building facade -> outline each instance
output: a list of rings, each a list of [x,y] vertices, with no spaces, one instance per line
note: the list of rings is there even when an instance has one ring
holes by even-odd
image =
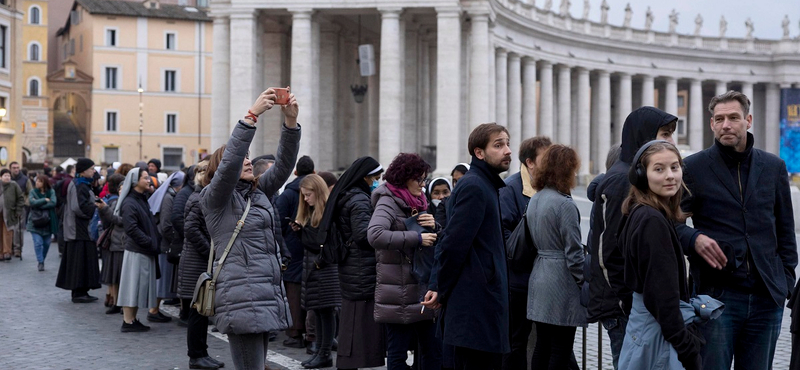
[[[24,49],[22,68],[22,76],[24,83],[21,120],[19,127],[22,155],[22,163],[43,163],[48,156],[47,147],[49,128],[49,105],[47,84],[48,12],[49,0],[25,0],[21,2],[24,13],[23,22],[22,42]]]
[[[20,8],[21,2],[17,0],[0,0],[0,166],[6,166],[12,161],[21,161],[22,157],[19,142],[19,135],[22,112],[23,82],[22,66],[24,49],[22,40],[23,28],[23,13]]]
[[[129,162],[159,158],[167,170],[177,170],[180,166],[194,164],[199,153],[209,148],[211,120],[210,114],[212,27],[211,19],[200,9],[194,7],[161,3],[157,1],[136,2],[97,0],[76,0],[66,23],[57,34],[60,47],[60,69],[50,74],[53,104],[54,158],[87,155],[98,163]]]
[[[470,159],[466,146],[468,133],[480,123],[495,122],[509,127],[513,146],[533,135],[548,135],[557,142],[576,147],[582,159],[581,175],[600,172],[609,148],[620,141],[622,124],[631,109],[650,104],[679,115],[679,96],[684,102],[679,141],[694,152],[712,143],[707,105],[712,96],[730,89],[740,90],[751,97],[757,146],[777,153],[779,140],[779,89],[800,84],[800,40],[787,36],[780,40],[728,39],[722,29],[719,38],[665,32],[607,24],[607,8],[600,22],[570,17],[569,2],[563,1],[560,10],[544,9],[517,0],[347,1],[330,2],[310,1],[291,3],[255,0],[213,0],[211,6],[215,39],[212,98],[212,122],[229,122],[211,127],[213,148],[225,143],[232,124],[245,114],[255,95],[266,87],[291,85],[301,105],[300,122],[305,128],[300,153],[311,155],[322,169],[343,168],[360,155],[373,155],[386,165],[399,151],[421,152],[440,173],[448,173],[455,164]],[[269,111],[251,150],[261,153],[275,149],[280,117]],[[369,77],[359,76],[358,44],[373,44],[377,74]],[[367,85],[363,103],[356,103],[351,92],[352,85]]]

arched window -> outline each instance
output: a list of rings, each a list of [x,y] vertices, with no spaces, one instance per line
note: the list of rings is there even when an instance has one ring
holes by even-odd
[[[29,88],[28,92],[29,92],[28,96],[39,96],[39,80],[37,79],[31,79],[29,82]]]
[[[40,16],[41,12],[39,7],[37,6],[33,6],[30,8],[29,15],[29,23],[32,24],[40,24]]]
[[[33,43],[29,45],[29,60],[32,61],[39,61],[40,57],[39,58],[40,52],[39,44]]]

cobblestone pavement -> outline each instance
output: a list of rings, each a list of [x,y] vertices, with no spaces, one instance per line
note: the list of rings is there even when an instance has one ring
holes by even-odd
[[[138,317],[153,329],[146,333],[120,333],[122,315],[106,315],[102,301],[88,304],[73,304],[70,300],[70,293],[54,287],[59,261],[57,246],[53,244],[43,272],[38,272],[30,235],[27,233],[22,261],[0,262],[0,349],[0,370],[11,369],[77,369],[188,369],[188,359],[186,353],[185,330],[174,323],[147,323],[145,310],[141,310]],[[607,335],[602,331],[602,346],[598,346],[598,325],[589,325],[586,331],[586,369],[613,370]],[[299,363],[308,357],[304,350],[283,347],[281,343],[285,337],[281,334],[271,345],[268,358],[271,369],[289,370],[302,369]],[[774,363],[776,369],[788,369],[791,350],[789,310],[786,309]],[[209,353],[227,364],[225,368],[233,368],[225,335],[209,332]],[[580,366],[583,359],[583,333],[578,329],[574,350]],[[89,292],[102,300],[105,295],[105,288]],[[176,316],[178,309],[173,307],[161,307],[165,313]],[[602,354],[602,365],[598,366],[598,347]]]

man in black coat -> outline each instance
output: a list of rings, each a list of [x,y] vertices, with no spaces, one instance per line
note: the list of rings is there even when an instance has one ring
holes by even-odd
[[[583,288],[584,293],[588,291],[589,298],[583,297],[582,301],[588,302],[587,315],[588,322],[601,322],[609,336],[614,366],[616,369],[627,325],[627,313],[622,310],[623,305],[628,311],[632,300],[632,293],[623,280],[624,262],[622,254],[617,247],[617,235],[622,219],[621,205],[628,195],[630,187],[628,172],[634,157],[639,148],[646,143],[655,139],[665,140],[674,144],[672,135],[676,128],[677,117],[653,107],[646,106],[637,109],[630,113],[626,119],[623,127],[620,159],[609,169],[595,191],[596,197],[592,207],[592,218],[589,245],[590,271],[585,271],[587,288]]]
[[[293,326],[285,331],[289,338],[282,343],[287,347],[300,348],[306,347],[302,336],[304,330],[308,332],[306,340],[314,343],[313,328],[306,328],[306,316],[301,308],[301,290],[304,248],[296,232],[292,230],[289,220],[295,220],[300,199],[300,183],[305,176],[315,173],[313,160],[306,155],[298,159],[294,173],[296,177],[293,181],[286,185],[284,191],[275,199],[275,207],[280,218],[283,241],[293,257],[283,274],[283,279],[292,317]]]
[[[753,147],[754,136],[746,131],[753,125],[749,99],[740,92],[730,91],[712,99],[708,108],[712,114],[710,125],[716,140],[710,148],[686,158],[684,180],[688,189],[682,203],[684,211],[691,212],[694,228],[680,224],[678,231],[685,253],[689,256],[695,289],[700,294],[708,294],[724,302],[726,306],[722,316],[701,327],[707,343],[701,354],[705,370],[730,369],[734,357],[737,368],[757,370],[771,368],[782,319],[784,305],[794,286],[797,254],[789,179],[785,162],[776,156]]]
[[[441,304],[440,331],[444,344],[455,346],[455,365],[457,369],[473,369],[488,370],[501,368],[502,354],[510,352],[509,333],[509,312],[507,267],[500,213],[498,190],[506,185],[498,174],[508,170],[511,160],[508,132],[505,127],[495,124],[482,124],[473,130],[469,137],[468,148],[472,157],[471,168],[460,180],[448,201],[449,219],[441,241],[436,247],[436,268],[438,272],[438,286],[435,292],[429,290],[422,304],[428,308],[438,308]]]

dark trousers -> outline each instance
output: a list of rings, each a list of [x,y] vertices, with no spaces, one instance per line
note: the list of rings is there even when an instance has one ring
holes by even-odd
[[[527,310],[528,292],[509,291],[510,336],[511,352],[503,355],[502,366],[502,370],[513,370],[526,369],[528,360],[527,355],[528,340],[533,326],[533,322],[527,319]]]
[[[289,337],[302,339],[302,336],[306,329],[305,325],[306,317],[305,311],[301,308],[301,283],[288,282],[284,282],[288,304],[292,320],[292,326],[285,330],[285,334]]]
[[[537,370],[548,369],[552,370],[568,368],[573,351],[574,339],[576,331],[576,327],[551,325],[546,323],[536,322],[537,337],[537,341],[531,361],[531,369]]]
[[[179,315],[179,319],[182,320],[188,321],[188,319],[191,309],[191,301],[193,300],[189,299],[181,298],[180,301],[181,303]]]
[[[187,355],[191,358],[200,358],[208,356],[207,347],[208,317],[199,314],[196,309],[192,308],[189,310],[187,332],[187,346],[188,350]]]
[[[387,370],[405,370],[406,366],[407,352],[410,346],[411,341],[415,333],[419,342],[419,353],[415,353],[415,360],[419,357],[418,363],[421,364],[420,370],[440,370],[442,361],[441,346],[441,340],[435,336],[436,327],[432,320],[427,320],[409,324],[386,324],[387,338]]]
[[[327,308],[317,309],[313,310],[315,315],[317,333],[315,340],[317,345],[321,352],[330,352],[335,333],[335,328],[336,326],[334,309],[332,306]]]
[[[497,370],[501,369],[502,363],[502,354],[482,351],[463,347],[455,347],[455,368],[458,370]],[[520,369],[526,369],[524,367]]]

